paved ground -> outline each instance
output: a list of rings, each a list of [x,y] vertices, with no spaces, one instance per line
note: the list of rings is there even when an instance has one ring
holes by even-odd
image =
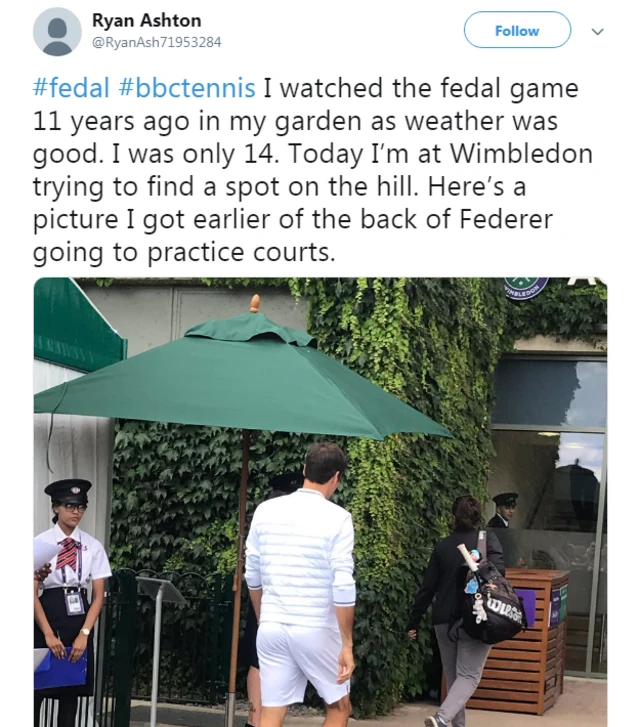
[[[607,685],[605,681],[596,680],[566,679],[564,693],[553,708],[543,717],[469,710],[466,727],[605,727],[607,715]],[[158,708],[158,727],[177,725],[185,727],[224,727],[224,711],[205,708],[175,707],[167,705]],[[422,727],[425,717],[433,713],[434,705],[416,704],[400,708],[391,716],[369,721],[350,720],[353,727]],[[148,706],[137,702],[132,709],[131,727],[148,727]],[[289,717],[285,723],[293,727],[320,727],[323,718],[309,715],[301,717]],[[242,727],[245,722],[245,715],[238,715],[236,722],[237,727]]]

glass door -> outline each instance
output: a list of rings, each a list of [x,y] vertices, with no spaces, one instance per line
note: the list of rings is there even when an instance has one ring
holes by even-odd
[[[569,672],[585,674],[597,664],[607,664],[603,645],[606,640],[606,577],[597,582],[598,598],[603,611],[599,616],[593,609],[595,568],[600,568],[601,558],[595,555],[601,545],[598,535],[599,520],[604,519],[599,507],[604,458],[604,434],[572,432],[494,430],[493,438],[496,454],[489,477],[488,488],[491,496],[504,492],[518,493],[517,505],[508,528],[494,530],[502,543],[507,567],[561,570],[570,572],[566,614],[567,641],[565,670]],[[600,630],[594,637],[594,616]]]
[[[515,510],[503,507],[500,513],[490,501],[485,513],[487,522],[497,513],[505,517],[494,520],[496,534],[502,542],[508,567],[561,570],[570,573],[568,591],[560,611],[566,624],[566,672],[582,676],[606,675],[607,669],[607,533],[605,492],[606,476],[607,362],[601,357],[580,358],[516,354],[502,358],[496,370],[496,402],[492,417],[495,456],[491,466],[488,483],[489,497],[513,492],[518,496]]]

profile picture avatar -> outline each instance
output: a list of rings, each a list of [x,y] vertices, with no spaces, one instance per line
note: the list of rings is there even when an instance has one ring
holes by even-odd
[[[76,16],[68,10],[63,8],[52,8],[43,12],[37,19],[34,25],[34,38],[37,45],[44,53],[53,56],[64,56],[72,52],[78,45],[81,39],[82,31],[80,22]]]

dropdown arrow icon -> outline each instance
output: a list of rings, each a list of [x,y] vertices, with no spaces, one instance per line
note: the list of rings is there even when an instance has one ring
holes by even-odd
[[[603,32],[603,29],[601,29],[598,31],[597,31],[594,29],[591,30],[598,36]]]

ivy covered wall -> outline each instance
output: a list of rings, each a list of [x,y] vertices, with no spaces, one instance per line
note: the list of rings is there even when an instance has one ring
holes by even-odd
[[[530,300],[511,304],[509,308],[508,328],[515,338],[527,338],[538,335],[552,336],[561,339],[579,339],[593,344],[596,340],[594,330],[596,326],[607,322],[607,287],[596,279],[596,286],[583,284],[585,279],[580,279],[573,285],[568,285],[568,278],[551,279],[542,292]]]
[[[406,635],[407,613],[434,541],[447,532],[451,501],[466,491],[486,500],[485,480],[492,451],[490,424],[494,370],[500,355],[511,350],[515,339],[537,334],[590,338],[594,323],[606,322],[606,287],[567,289],[566,280],[552,280],[537,299],[515,304],[506,299],[500,279],[299,279],[270,281],[308,299],[310,332],[318,338],[320,348],[450,429],[454,440],[400,434],[383,441],[341,440],[349,455],[349,473],[337,497],[352,513],[356,530],[356,573],[358,596],[355,634],[357,667],[352,696],[357,716],[384,714],[406,695],[422,693],[430,654],[426,629],[417,643],[409,644]],[[241,441],[239,431],[121,421],[116,438],[112,553],[116,566],[163,569],[195,568],[205,572],[230,572],[234,568]],[[313,436],[257,432],[251,451],[249,512],[266,496],[269,477],[300,465]],[[212,285],[252,285],[258,281],[208,281]]]

